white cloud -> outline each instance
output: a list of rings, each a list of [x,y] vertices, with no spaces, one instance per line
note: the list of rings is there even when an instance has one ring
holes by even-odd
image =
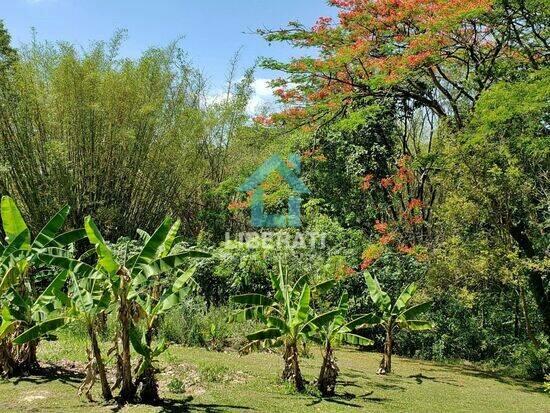
[[[270,107],[276,104],[276,100],[273,94],[273,88],[269,84],[272,79],[260,78],[255,80],[252,84],[253,93],[249,102],[247,106],[247,111],[250,115],[254,115],[258,113],[263,108],[267,106]]]
[[[251,85],[253,91],[246,108],[247,113],[251,116],[254,116],[262,112],[264,108],[271,109],[277,105],[276,97],[272,94],[274,89],[270,87],[271,79],[264,78],[260,78],[253,81]],[[222,103],[227,99],[227,91],[222,89],[216,89],[206,95],[206,105],[210,105]]]

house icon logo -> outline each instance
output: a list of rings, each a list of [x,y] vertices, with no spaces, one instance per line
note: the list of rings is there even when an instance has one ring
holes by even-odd
[[[302,200],[300,195],[309,194],[309,190],[300,178],[301,168],[301,163],[299,154],[291,154],[288,159],[288,163],[279,156],[275,155],[270,158],[259,167],[238,189],[240,192],[252,192],[251,213],[252,227],[263,228],[301,227],[301,216],[300,209]],[[272,172],[278,172],[290,187],[293,193],[288,200],[288,214],[267,214],[265,211],[264,196],[264,191],[261,185]]]

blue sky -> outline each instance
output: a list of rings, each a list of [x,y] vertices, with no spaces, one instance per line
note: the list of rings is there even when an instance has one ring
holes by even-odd
[[[60,40],[68,41],[85,46],[92,40],[108,40],[117,28],[128,29],[128,37],[122,49],[122,56],[137,57],[147,47],[164,45],[184,35],[181,45],[189,54],[194,64],[209,77],[212,91],[222,87],[229,59],[241,47],[241,68],[253,65],[258,55],[286,59],[300,51],[281,44],[270,45],[258,36],[250,33],[259,28],[278,28],[290,21],[296,20],[312,25],[319,16],[335,13],[323,0],[103,0],[0,0],[0,19],[3,19],[16,45],[30,41],[31,27],[35,27],[40,38],[53,41]],[[266,80],[275,77],[275,73],[259,70],[256,75],[257,81],[255,85],[258,101],[270,93],[266,86]]]

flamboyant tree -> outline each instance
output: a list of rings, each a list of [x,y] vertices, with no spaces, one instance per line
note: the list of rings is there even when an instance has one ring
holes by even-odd
[[[496,80],[511,76],[515,69],[526,67],[536,68],[548,60],[548,43],[544,34],[544,28],[550,17],[543,1],[489,0],[329,0],[338,10],[338,18],[321,17],[312,28],[293,22],[285,29],[259,32],[269,41],[284,41],[301,48],[314,48],[320,52],[317,57],[306,56],[283,62],[268,59],[264,60],[264,66],[285,72],[288,76],[275,82],[277,94],[283,102],[292,104],[289,108],[269,121],[292,118],[304,124],[328,119],[345,113],[358,104],[363,104],[366,98],[390,97],[403,101],[408,108],[425,107],[440,117],[449,117],[457,128],[462,128],[469,109],[473,107],[480,94]]]

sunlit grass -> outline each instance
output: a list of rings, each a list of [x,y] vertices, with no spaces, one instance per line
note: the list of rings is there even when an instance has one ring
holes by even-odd
[[[161,358],[162,371],[159,375],[161,394],[165,400],[164,411],[199,411],[318,412],[383,412],[387,411],[402,412],[448,411],[455,412],[550,412],[550,397],[542,392],[541,384],[502,377],[464,365],[445,365],[396,357],[394,363],[395,372],[387,376],[375,375],[380,359],[380,354],[359,352],[345,349],[338,352],[341,374],[336,397],[329,399],[320,399],[311,385],[309,394],[297,394],[278,379],[282,363],[279,353],[253,353],[244,357],[236,353],[211,352],[204,349],[173,346]],[[80,379],[61,370],[49,377],[36,377],[0,383],[0,406],[9,411],[111,411],[115,406],[89,403],[76,395]],[[61,333],[60,340],[41,343],[39,354],[41,359],[71,369],[78,368],[85,360],[85,338]],[[304,376],[311,381],[316,377],[320,363],[319,351],[312,349],[312,357],[302,359]],[[122,411],[142,412],[163,411],[161,407],[129,406]],[[68,360],[81,362],[72,365]]]

